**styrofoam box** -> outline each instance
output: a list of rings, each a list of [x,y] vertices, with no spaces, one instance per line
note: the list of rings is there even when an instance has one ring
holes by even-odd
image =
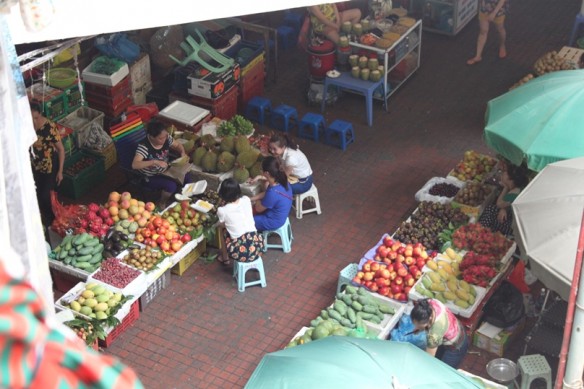
[[[114,86],[121,82],[125,77],[129,75],[129,68],[127,64],[125,64],[112,75],[108,75],[97,73],[92,72],[91,69],[93,65],[93,62],[82,71],[82,77],[84,81],[107,86]]]
[[[150,270],[145,273],[147,288],[151,286],[165,271],[171,267],[171,261],[170,256],[166,256],[164,259],[157,264]],[[122,260],[125,256],[129,254],[129,250],[126,249],[119,254],[116,258]],[[143,248],[146,247],[144,244],[137,242],[133,243]]]
[[[66,265],[63,262],[51,259],[49,259],[49,267],[62,273],[70,275],[82,280],[86,280],[90,274],[90,273],[84,270],[76,268],[72,266]]]
[[[127,265],[118,259],[121,265],[140,272],[138,276],[122,289],[118,288],[103,281],[94,278],[97,273],[102,270],[99,267],[96,271],[89,275],[87,282],[90,283],[94,282],[104,286],[113,291],[121,293],[125,296],[133,296],[133,298],[139,297],[146,291],[147,287],[146,277],[144,272]]]
[[[172,103],[159,112],[159,116],[160,115],[167,118],[184,124],[188,126],[193,126],[203,119],[205,117],[210,114],[210,111],[200,107],[185,103],[181,101],[177,100]]]
[[[89,317],[78,312],[76,312],[65,306],[64,301],[71,301],[77,299],[82,292],[85,288],[86,283],[81,282],[76,285],[59,299],[55,303],[56,307],[62,310],[67,310],[73,312],[74,315],[81,317],[88,320],[92,320]],[[135,296],[134,298],[129,301],[127,301],[120,307],[118,311],[114,316],[121,322],[125,316],[129,313],[131,305],[137,300],[139,296]],[[107,285],[104,286],[105,288],[113,292],[114,290]]]
[[[391,331],[397,324],[404,313],[405,309],[405,304],[401,303],[378,294],[369,292],[372,298],[376,299],[378,303],[385,306],[389,306],[395,309],[395,314],[384,314],[384,318],[379,325],[365,320],[364,321],[368,329],[375,331],[379,330],[377,338],[382,339],[386,339]]]
[[[476,294],[475,301],[473,305],[465,309],[462,308],[449,301],[444,305],[450,309],[454,314],[466,318],[470,318],[478,306],[484,298],[486,294],[486,289],[475,285],[469,285],[476,290]],[[408,296],[410,300],[418,300],[425,299],[426,297],[418,293],[415,289],[418,284],[423,282],[421,277],[414,285],[411,289]]]

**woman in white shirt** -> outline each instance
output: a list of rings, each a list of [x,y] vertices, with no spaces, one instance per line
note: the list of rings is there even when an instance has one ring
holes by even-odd
[[[281,160],[292,188],[292,192],[294,195],[307,192],[311,188],[313,183],[312,170],[307,158],[304,153],[300,150],[298,145],[289,138],[287,134],[275,134],[270,138],[269,145],[269,152]]]
[[[217,213],[220,224],[224,226],[223,233],[225,240],[222,250],[222,256],[219,260],[222,264],[231,265],[233,260],[243,262],[252,262],[258,258],[263,248],[263,238],[261,234],[257,233],[253,216],[252,205],[248,196],[242,196],[240,187],[238,182],[232,178],[228,178],[222,182],[221,186],[218,193],[220,197],[226,204],[218,208]]]

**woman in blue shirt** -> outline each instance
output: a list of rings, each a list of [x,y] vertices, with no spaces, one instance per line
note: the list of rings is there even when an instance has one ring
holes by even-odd
[[[262,161],[262,175],[253,179],[257,181],[261,179],[266,181],[267,186],[265,191],[251,198],[252,201],[256,201],[255,206],[256,215],[254,217],[255,224],[258,231],[274,230],[279,228],[284,225],[292,206],[293,197],[292,190],[282,166],[275,157],[269,156]]]

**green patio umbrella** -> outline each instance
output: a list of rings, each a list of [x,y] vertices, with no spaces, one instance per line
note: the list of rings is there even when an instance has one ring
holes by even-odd
[[[292,389],[328,388],[343,389],[393,388],[394,377],[405,388],[415,389],[420,388],[436,389],[476,388],[482,387],[452,368],[412,344],[392,341],[335,336],[330,337],[267,354],[263,358],[245,386],[246,389],[277,389],[281,388]]]
[[[542,170],[547,164],[561,160],[584,156],[584,70],[569,70],[549,73],[534,79],[488,102],[484,135],[487,145],[518,166],[525,160],[529,168],[536,171]]]

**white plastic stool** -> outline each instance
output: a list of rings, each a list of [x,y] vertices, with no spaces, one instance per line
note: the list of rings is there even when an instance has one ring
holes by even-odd
[[[547,389],[552,389],[552,383],[551,368],[543,355],[537,354],[533,354],[535,355],[521,356],[518,361],[518,365],[522,376],[521,383],[521,389],[529,389],[532,382],[536,379],[540,378],[545,380],[547,385]]]
[[[295,199],[296,217],[298,219],[302,219],[303,214],[311,213],[312,212],[317,212],[320,216],[321,212],[322,214],[319,200],[318,191],[314,183],[307,192],[300,194],[294,195]],[[309,196],[313,198],[315,202],[315,206],[311,208],[307,209],[303,209],[302,205],[304,199],[309,198]]]
[[[286,221],[283,226],[275,230],[262,231],[264,243],[264,253],[269,248],[275,248],[282,249],[286,253],[291,252],[291,247],[293,236],[290,222],[288,217]],[[270,234],[278,234],[281,240],[281,244],[268,244],[268,238]]]
[[[261,285],[261,287],[266,287],[267,283],[266,282],[264,269],[263,265],[263,261],[261,257],[251,262],[244,262],[234,261],[233,272],[233,276],[236,278],[239,292],[243,292],[247,286]],[[246,277],[246,272],[252,269],[258,270],[259,276],[259,280],[247,282],[245,281]]]

